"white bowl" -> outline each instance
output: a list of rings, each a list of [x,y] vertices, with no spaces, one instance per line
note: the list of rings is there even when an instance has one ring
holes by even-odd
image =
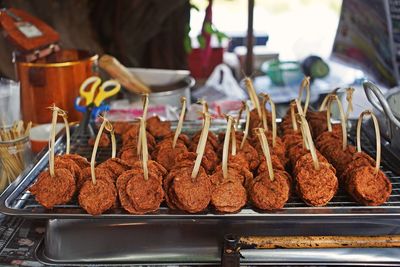
[[[128,68],[129,71],[141,81],[145,84],[149,86],[160,86],[172,84],[176,83],[182,80],[190,75],[190,70],[178,70],[160,69],[138,68]]]
[[[51,129],[51,125],[50,123],[48,124],[42,124],[31,128],[29,136],[31,142],[32,150],[35,154],[39,152],[45,147],[48,145]],[[56,126],[56,134],[65,127],[63,123],[57,123]]]

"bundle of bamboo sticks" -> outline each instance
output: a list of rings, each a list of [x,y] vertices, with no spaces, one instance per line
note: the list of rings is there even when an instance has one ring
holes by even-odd
[[[0,179],[0,193],[25,169],[30,153],[29,134],[32,123],[30,121],[25,127],[23,121],[16,121],[12,127],[6,129],[4,128],[0,128],[0,162],[1,166]]]

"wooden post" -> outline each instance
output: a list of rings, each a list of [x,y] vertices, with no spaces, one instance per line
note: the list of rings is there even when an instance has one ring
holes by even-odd
[[[247,40],[246,38],[247,44],[247,51],[245,68],[245,72],[247,76],[251,76],[253,72],[253,40],[254,38],[253,33],[253,29],[254,9],[254,0],[248,0],[248,19],[247,36]]]

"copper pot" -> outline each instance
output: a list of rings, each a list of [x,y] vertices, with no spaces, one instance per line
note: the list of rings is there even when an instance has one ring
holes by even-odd
[[[46,108],[50,106],[54,103],[59,107],[67,111],[69,116],[69,121],[76,121],[81,119],[81,114],[74,109],[74,100],[79,94],[79,88],[82,82],[88,77],[97,74],[98,70],[98,55],[82,50],[62,49],[52,53],[45,57],[32,61],[28,62],[25,56],[14,53],[14,60],[17,76],[20,82],[21,90],[21,105],[23,120],[35,123],[46,123],[51,121],[51,113]]]

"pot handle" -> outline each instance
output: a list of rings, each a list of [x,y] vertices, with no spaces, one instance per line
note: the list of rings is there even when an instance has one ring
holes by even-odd
[[[392,138],[394,129],[392,129],[394,123],[395,126],[400,128],[400,123],[398,119],[394,116],[386,99],[378,87],[373,83],[369,81],[365,81],[363,84],[364,90],[367,97],[369,101],[376,109],[385,114],[386,118],[390,120],[389,129]],[[378,100],[377,102],[372,96],[372,92],[374,94]]]

